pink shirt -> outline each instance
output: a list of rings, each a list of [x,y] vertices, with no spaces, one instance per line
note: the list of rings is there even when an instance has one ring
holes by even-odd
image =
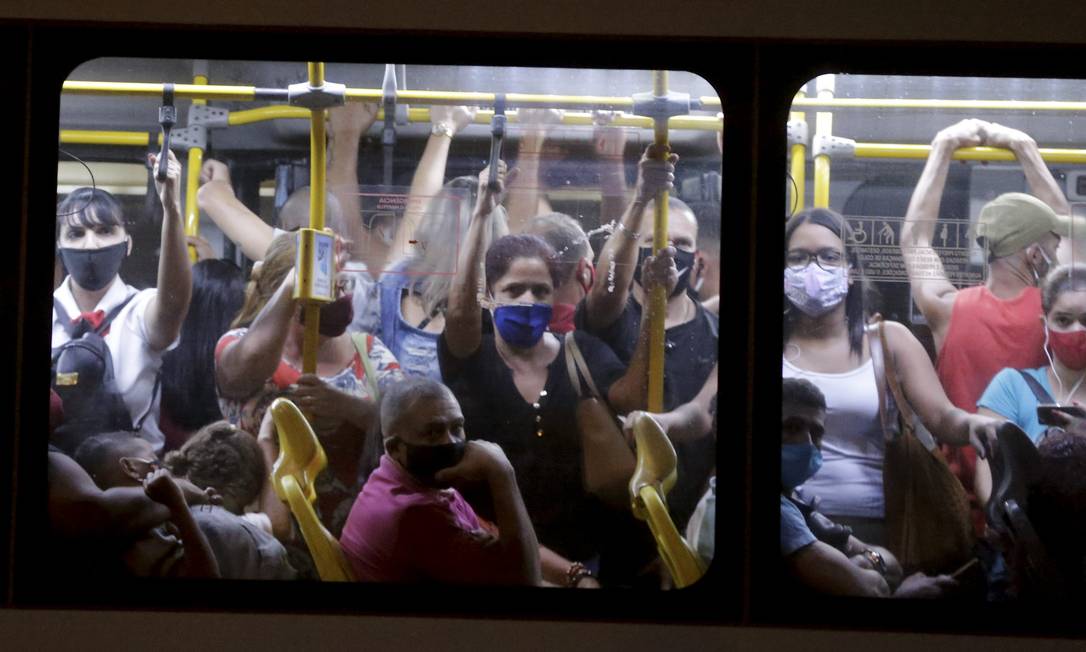
[[[496,583],[492,547],[497,540],[482,527],[472,508],[455,489],[436,489],[422,485],[386,454],[382,456],[379,467],[371,474],[352,507],[340,539],[341,548],[353,567],[356,579],[362,581],[401,582]]]

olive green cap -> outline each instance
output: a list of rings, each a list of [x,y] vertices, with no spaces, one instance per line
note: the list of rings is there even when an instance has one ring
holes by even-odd
[[[986,204],[981,210],[975,228],[976,239],[979,245],[989,251],[994,258],[1007,256],[1041,240],[1049,231],[1063,237],[1070,235],[1070,218],[1056,214],[1051,207],[1039,199],[1028,194],[1014,192],[1002,194]]]

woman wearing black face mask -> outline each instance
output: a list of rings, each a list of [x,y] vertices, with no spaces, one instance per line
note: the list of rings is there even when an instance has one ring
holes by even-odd
[[[542,546],[549,549],[542,554],[544,579],[563,585],[574,561],[588,562],[600,555],[604,574],[608,574],[604,528],[613,526],[608,534],[622,530],[627,514],[604,514],[583,489],[581,435],[576,428],[577,395],[566,368],[565,341],[546,331],[551,318],[553,295],[559,275],[553,249],[537,236],[523,234],[500,237],[485,251],[485,284],[495,332],[484,334],[482,323],[480,260],[484,258],[483,243],[502,194],[486,188],[486,170],[480,177],[480,192],[450,291],[445,330],[437,345],[443,380],[455,393],[465,416],[465,430],[472,437],[500,444],[515,469],[524,501]],[[602,398],[623,413],[643,405],[648,355],[641,355],[626,369],[607,346],[587,333],[574,332],[575,340]],[[636,548],[637,535],[648,531],[634,522],[624,552]],[[654,284],[661,271],[653,268],[649,273]]]
[[[157,287],[140,291],[124,283],[118,274],[122,262],[131,253],[132,241],[125,227],[120,204],[107,191],[80,187],[62,200],[57,207],[57,254],[68,273],[54,293],[52,344],[53,349],[96,329],[109,347],[115,379],[115,388],[127,409],[134,431],[161,452],[164,437],[158,425],[159,395],[156,380],[164,352],[175,344],[188,309],[191,292],[191,276],[179,199],[180,165],[171,151],[169,158],[167,181],[154,183],[164,210]],[[153,170],[158,156],[151,154],[148,159]],[[69,410],[69,418],[80,418]]]
[[[258,433],[266,408],[279,396],[288,396],[310,415],[310,421],[328,456],[328,470],[317,480],[318,511],[326,527],[337,536],[360,484],[361,461],[366,438],[376,433],[376,388],[403,378],[397,360],[374,335],[346,330],[353,318],[351,295],[339,287],[336,301],[321,307],[316,374],[301,374],[304,329],[301,305],[293,299],[297,235],[289,232],[274,239],[259,267],[255,267],[246,291],[245,303],[233,324],[235,328],[223,335],[216,348],[216,380],[223,416],[243,430]]]

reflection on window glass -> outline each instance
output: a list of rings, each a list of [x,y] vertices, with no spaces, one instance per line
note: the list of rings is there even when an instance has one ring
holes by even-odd
[[[789,124],[788,204],[785,224],[783,383],[781,458],[781,553],[788,580],[822,592],[851,595],[960,598],[977,602],[1062,597],[1077,594],[1084,586],[1081,522],[1086,453],[1086,219],[1086,157],[1081,128],[1086,81],[826,75],[809,82],[795,98]]]
[[[62,93],[53,328],[51,481],[79,487],[85,498],[77,507],[51,493],[52,512],[62,516],[95,501],[117,517],[86,526],[53,527],[52,540],[95,550],[94,577],[152,576],[536,585],[569,588],[618,587],[681,588],[698,580],[713,558],[722,106],[708,82],[685,72],[664,73],[668,89],[690,101],[672,117],[667,143],[653,144],[653,71],[98,59],[75,70]],[[83,564],[65,571],[66,581],[92,580]],[[654,321],[665,336],[648,337]]]

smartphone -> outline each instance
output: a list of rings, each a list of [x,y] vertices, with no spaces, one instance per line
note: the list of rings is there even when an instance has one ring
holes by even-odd
[[[1042,404],[1037,407],[1038,420],[1041,424],[1048,425],[1062,425],[1062,421],[1058,421],[1053,415],[1053,412],[1057,411],[1065,413],[1073,417],[1080,418],[1086,418],[1086,409],[1078,406],[1068,405],[1046,404]]]

